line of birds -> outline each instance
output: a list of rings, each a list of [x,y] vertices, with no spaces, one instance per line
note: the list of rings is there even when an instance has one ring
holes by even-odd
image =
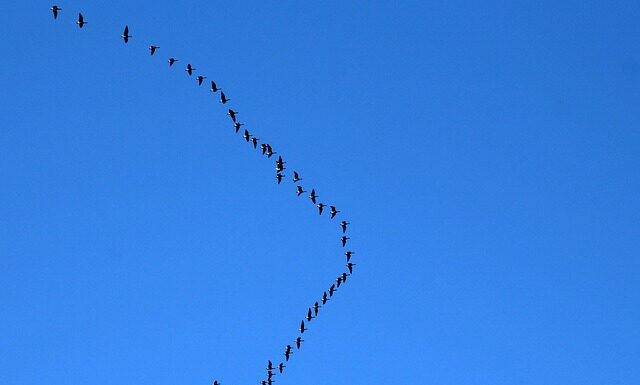
[[[322,295],[321,299],[315,302],[308,310],[298,329],[300,335],[291,343],[295,344],[296,350],[300,350],[303,341],[302,336],[308,329],[307,325],[318,316],[320,307],[324,306],[333,296],[340,286],[346,282],[348,277],[353,274],[353,268],[356,264],[350,261],[355,252],[348,250],[344,254],[346,258],[346,271],[342,272]],[[282,374],[286,365],[293,353],[293,348],[292,344],[286,344],[284,352],[284,361],[274,366],[273,362],[269,359],[266,369],[266,380],[259,381],[259,385],[272,385],[277,371]],[[319,196],[313,187],[309,196],[312,203],[317,207],[319,216],[323,214],[325,207],[329,207],[329,213],[331,220],[342,212],[333,205],[327,205],[318,201]],[[280,154],[275,162],[275,166],[277,184],[281,184],[285,176],[283,172],[286,168],[284,159]],[[340,241],[341,246],[345,248],[350,237],[345,234],[350,223],[344,219],[340,223],[341,232]],[[228,107],[227,114],[232,121],[236,134],[244,124],[237,120],[238,112]],[[293,171],[292,181],[296,186],[296,193],[298,197],[307,192],[299,183],[302,179],[297,171]],[[212,79],[210,91],[214,93],[220,92],[220,103],[226,105],[230,100]],[[242,137],[256,149],[260,140],[245,128]],[[260,147],[262,155],[270,158],[277,153],[269,143],[261,143]],[[129,28],[126,24],[121,36],[126,45],[133,36],[129,34]],[[62,8],[54,4],[50,9],[53,14],[53,18],[57,20]],[[82,29],[88,23],[80,12],[76,24]],[[190,77],[196,70],[191,63],[187,63],[185,70]],[[155,54],[161,47],[153,44],[148,47],[151,57]],[[196,75],[197,85],[201,86],[207,77],[202,75]],[[167,61],[170,67],[180,60],[171,56]],[[211,385],[222,385],[218,380],[214,380]]]

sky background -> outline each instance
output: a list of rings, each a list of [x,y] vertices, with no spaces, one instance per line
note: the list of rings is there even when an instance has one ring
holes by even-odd
[[[285,345],[294,341],[301,318],[344,268],[338,219],[348,219],[356,272],[309,326],[302,349],[294,355],[276,385],[299,384],[640,384],[640,4],[636,1],[446,1],[276,1],[114,1],[60,1],[60,19],[53,21],[49,1],[4,2],[0,14],[1,85],[0,100],[0,385],[63,384],[209,385],[216,378],[224,385],[259,384],[268,359],[279,362]],[[275,184],[273,159],[267,160],[235,134],[225,107],[183,70],[187,62],[223,88],[248,129],[286,159],[286,182]],[[304,188],[316,188],[321,201],[343,211],[337,219],[319,216],[307,196],[296,198],[291,170],[299,170]],[[126,23],[133,38],[126,46],[119,37]],[[74,23],[80,10],[89,23],[80,31]],[[161,47],[153,58],[146,47],[153,43]],[[166,63],[169,55],[181,60],[171,69]]]

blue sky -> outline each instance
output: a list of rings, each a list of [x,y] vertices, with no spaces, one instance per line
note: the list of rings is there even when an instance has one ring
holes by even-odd
[[[279,362],[285,345],[294,341],[301,318],[344,268],[338,219],[348,219],[356,272],[310,325],[301,351],[295,353],[277,384],[635,384],[640,383],[640,236],[640,132],[640,4],[631,1],[445,2],[324,1],[151,2],[115,0],[108,2],[60,1],[61,17],[54,22],[47,1],[7,2],[0,13],[2,89],[0,104],[0,384],[209,384],[215,378],[225,384],[258,384],[268,359]],[[235,134],[222,104],[182,70],[187,62],[222,87],[247,128],[286,160],[286,182],[275,184],[273,159],[267,160]],[[315,187],[322,201],[343,211],[337,219],[319,216],[307,197],[297,197],[290,176],[293,169],[300,171],[305,188]],[[126,23],[133,38],[126,46],[119,37]],[[80,31],[73,22],[80,11],[89,23]],[[146,49],[150,43],[161,47],[153,58]],[[165,61],[170,55],[181,60],[171,69]]]

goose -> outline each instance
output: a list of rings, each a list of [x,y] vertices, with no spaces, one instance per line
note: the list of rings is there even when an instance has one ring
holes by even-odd
[[[236,123],[236,114],[238,114],[239,113],[231,109],[228,109],[228,111],[227,115],[229,115],[234,123]]]
[[[268,360],[268,365],[266,369],[268,371],[274,370],[276,368],[273,365],[271,360]]]
[[[272,157],[273,155],[277,153],[278,152],[274,152],[272,148],[268,143],[267,145],[267,149],[266,154],[268,158]]]
[[[78,28],[83,28],[84,25],[88,23],[85,21],[83,16],[82,13],[79,13],[78,17],[78,21],[75,23],[80,27]]]
[[[352,274],[353,268],[356,264],[352,263],[348,262],[350,263],[346,263],[348,264],[346,265],[349,271],[349,274]]]
[[[303,343],[304,341],[301,337],[297,337],[296,340],[296,346],[298,350],[300,349],[301,345],[302,341]]]
[[[345,272],[344,271],[342,275],[343,281],[344,282],[346,282],[347,278],[347,276],[351,275],[349,274],[348,274]]]
[[[198,85],[201,86],[205,78],[207,77],[200,75],[198,76],[197,77]]]
[[[288,361],[290,357],[291,353],[291,351],[290,350],[286,350],[284,354],[285,356],[285,360]]]
[[[226,98],[225,94],[221,90],[220,95],[220,101],[222,104],[226,104],[230,99]]]
[[[336,278],[336,283],[337,283],[336,287],[339,288],[343,281],[342,280],[342,276],[338,276],[337,280]]]
[[[262,155],[266,155],[265,154],[267,150],[267,144],[263,143],[264,144],[261,144]],[[237,133],[237,130],[236,131]]]
[[[298,173],[299,172],[295,171],[293,173],[293,182],[296,183],[302,180],[302,178],[300,178]]]
[[[318,198],[318,197],[315,192],[315,189],[312,189],[310,196],[311,201],[315,204],[316,204],[316,198]]]
[[[215,380],[212,382],[212,385],[221,385],[219,381]]]
[[[332,297],[333,294],[336,290],[335,284],[332,284],[329,289],[329,297]]]
[[[314,315],[317,317],[319,309],[320,306],[318,302],[316,301],[314,304],[313,308],[314,310]]]
[[[259,140],[259,138],[256,138],[255,136],[251,138],[251,139],[254,149],[257,149],[257,144]]]
[[[251,137],[251,135],[247,129],[245,129],[244,131],[243,138],[247,141],[245,142],[249,142],[249,141]]]
[[[307,328],[305,328],[305,324],[303,319],[301,322],[300,329],[299,329],[302,335],[304,332],[305,331],[309,329]]]
[[[301,186],[297,186],[297,196],[299,196],[306,192],[307,191],[303,190],[303,187]]]
[[[276,164],[276,172],[281,172],[285,169],[284,165],[280,164]]]
[[[279,362],[278,369],[281,374],[282,374],[284,369],[286,366],[281,362],[280,364]]]
[[[331,216],[330,218],[332,219],[339,213],[341,212],[337,210],[335,206],[330,206],[331,211],[330,212]]]
[[[179,60],[172,57],[171,56],[168,60],[169,65],[171,68],[175,62],[179,61]]]
[[[350,238],[345,236],[342,236],[341,239],[342,247],[345,247],[346,245],[347,240],[351,239]]]
[[[345,255],[348,263],[350,260],[352,255],[356,253],[351,251],[347,251],[346,250]]]
[[[272,370],[268,370],[270,371],[267,371],[267,379],[269,380],[275,375]]]
[[[329,300],[327,294],[326,290],[323,294],[322,300],[322,304],[325,305],[328,300]]]
[[[280,184],[284,176],[284,175],[279,172],[276,175],[277,183]]]
[[[210,91],[215,93],[216,92],[219,90],[221,90],[221,88],[218,88],[215,82],[213,81],[211,81],[211,87]]]
[[[238,133],[241,126],[245,124],[239,122],[235,122],[234,125],[236,134],[237,133]]]
[[[343,234],[346,233],[347,226],[351,223],[348,222],[343,220],[341,223],[341,226]]]
[[[190,77],[195,69],[196,71],[196,68],[195,68],[189,63],[188,63],[186,68],[185,70],[188,74]]]
[[[321,215],[325,206],[327,206],[322,203],[321,203],[317,204],[317,205],[319,213],[319,215]]]
[[[56,5],[53,5],[50,9],[52,10],[54,19],[57,19],[59,11],[63,9]]]
[[[121,36],[123,39],[125,44],[128,43],[129,39],[130,38],[133,36],[129,35],[129,33],[128,24],[127,26],[126,24],[122,35]]]
[[[308,310],[307,316],[306,317],[308,323],[309,321],[310,323],[311,319],[316,318],[312,316],[312,311],[310,307]]]
[[[149,46],[150,54],[151,55],[153,56],[155,54],[156,50],[160,48],[159,46],[151,45]]]

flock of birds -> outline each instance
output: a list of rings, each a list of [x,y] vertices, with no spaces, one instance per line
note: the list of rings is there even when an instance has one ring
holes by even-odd
[[[302,320],[298,330],[300,334],[285,347],[283,354],[284,361],[275,364],[269,359],[266,368],[266,379],[259,382],[260,385],[271,385],[276,381],[272,378],[278,374],[284,374],[285,362],[289,361],[294,352],[294,344],[296,350],[300,350],[303,342],[302,335],[309,330],[307,326],[312,320],[318,317],[320,308],[326,304],[353,273],[354,262],[350,262],[355,251],[347,250],[343,253],[346,258],[345,271],[341,273],[319,299],[307,310],[306,315]],[[313,187],[308,197],[317,208],[318,214],[322,215],[326,207],[330,208],[328,216],[332,219],[342,212],[333,205],[327,205],[319,201],[316,191]],[[283,172],[286,168],[284,159],[280,154],[275,162],[275,176],[277,184],[281,184],[285,176]],[[346,236],[350,223],[343,219],[340,223],[341,234],[339,240],[344,250],[350,237]],[[232,121],[235,133],[239,133],[244,124],[237,120],[238,111],[228,108],[227,114]],[[221,104],[226,105],[230,100],[223,91],[212,79],[210,83],[212,93],[219,93]],[[302,179],[297,171],[293,171],[292,181],[296,186],[296,193],[298,197],[307,192],[299,183]],[[260,140],[245,128],[242,137],[256,149]],[[260,148],[263,156],[270,158],[277,154],[269,143],[261,143]],[[133,36],[130,34],[128,25],[125,26],[121,36],[126,45]],[[81,12],[79,13],[76,23],[81,30],[88,23]],[[54,19],[58,19],[62,8],[54,4],[51,8]],[[193,76],[196,70],[191,63],[187,63],[185,70],[188,76]],[[155,55],[161,47],[151,44],[148,48],[151,56]],[[196,75],[197,86],[201,86],[207,77],[203,75]],[[172,67],[180,60],[169,56],[168,61],[169,66]],[[218,380],[214,380],[211,385],[222,385]]]

